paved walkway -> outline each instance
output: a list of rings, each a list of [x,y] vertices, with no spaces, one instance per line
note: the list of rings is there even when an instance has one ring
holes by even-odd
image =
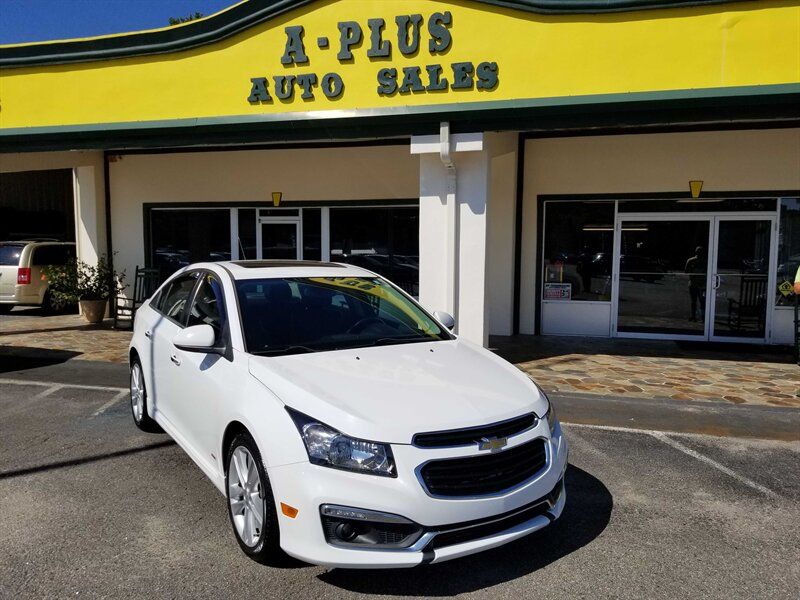
[[[500,355],[515,363],[538,381],[547,391],[641,398],[667,398],[678,401],[722,401],[735,404],[753,404],[800,408],[800,366],[793,363],[790,352],[783,348],[667,341],[561,337],[516,336],[492,338],[491,345]]]
[[[616,340],[592,338],[518,336],[492,338],[491,345],[496,352],[533,376],[548,392],[628,398],[661,398],[678,401],[723,402],[727,403],[800,408],[800,366],[793,363],[788,350],[782,348],[669,342],[653,340]],[[90,325],[79,315],[44,316],[39,310],[15,310],[9,315],[0,316],[0,355],[25,355],[48,356],[57,362],[70,359],[126,363],[130,332],[113,330],[109,319],[101,325]]]

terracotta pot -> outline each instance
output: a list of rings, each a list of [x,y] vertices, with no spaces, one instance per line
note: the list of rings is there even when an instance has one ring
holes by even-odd
[[[81,312],[89,323],[96,324],[102,322],[105,315],[107,300],[81,300],[79,301]]]

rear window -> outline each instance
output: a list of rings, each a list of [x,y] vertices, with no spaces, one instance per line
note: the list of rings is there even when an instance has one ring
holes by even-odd
[[[18,266],[19,264],[21,254],[25,244],[0,244],[0,266]]]
[[[48,245],[35,248],[32,261],[33,266],[64,265],[75,259],[75,250],[74,246],[68,245]]]

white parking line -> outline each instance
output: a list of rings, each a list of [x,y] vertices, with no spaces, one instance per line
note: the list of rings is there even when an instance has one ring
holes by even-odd
[[[123,398],[129,393],[128,390],[122,390],[116,394],[113,398],[104,404],[96,411],[91,415],[94,417],[98,416],[111,407]]]
[[[55,392],[63,388],[63,385],[58,384],[48,388],[32,397],[33,400],[38,399],[46,397]]]
[[[44,382],[21,380],[8,379],[0,378],[0,384],[19,385],[31,385],[43,387],[60,389],[65,388],[71,388],[93,390],[97,390],[118,392],[127,392],[127,388],[78,384],[72,384],[48,382]],[[45,395],[47,395],[56,389],[47,392]]]
[[[679,432],[671,432],[613,426],[572,423],[565,422],[566,428],[591,429],[606,431],[621,432],[648,435],[675,449],[707,464],[733,478],[739,482],[769,497],[775,498],[779,496],[776,492],[743,476],[709,457],[669,437],[669,435],[676,435],[703,438],[715,437],[699,434],[687,434]]]

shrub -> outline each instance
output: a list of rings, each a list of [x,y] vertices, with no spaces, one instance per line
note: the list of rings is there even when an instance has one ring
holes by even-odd
[[[76,260],[64,265],[50,266],[44,267],[43,272],[49,286],[49,290],[55,306],[63,306],[74,304],[81,300],[106,300],[122,291],[126,286],[122,284],[125,276],[123,272],[115,272],[104,255],[98,259],[97,265],[91,265],[80,260]]]

